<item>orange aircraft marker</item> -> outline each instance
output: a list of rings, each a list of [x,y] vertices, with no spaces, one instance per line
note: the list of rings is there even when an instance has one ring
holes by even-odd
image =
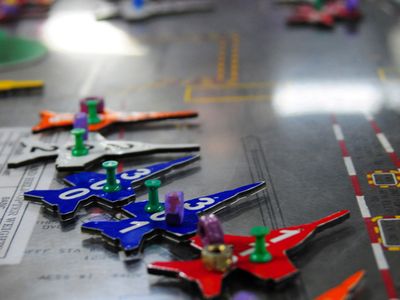
[[[159,112],[133,112],[131,113],[115,112],[105,109],[103,113],[99,113],[100,122],[98,123],[89,125],[89,131],[98,131],[114,124],[121,123],[135,123],[173,119],[193,118],[198,116],[198,113],[194,111]],[[40,122],[32,128],[32,132],[37,133],[46,130],[65,127],[73,127],[74,114],[70,113],[57,113],[49,111],[42,111],[40,114]]]
[[[347,279],[337,286],[329,290],[323,294],[314,299],[316,300],[347,300],[352,299],[353,296],[355,291],[360,284],[365,274],[365,270],[362,270],[357,272],[349,277]]]

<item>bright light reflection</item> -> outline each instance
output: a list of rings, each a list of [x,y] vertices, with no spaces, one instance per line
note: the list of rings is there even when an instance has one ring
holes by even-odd
[[[52,49],[64,52],[91,54],[135,55],[134,56],[146,54],[146,48],[124,32],[111,24],[103,21],[99,22],[95,20],[93,14],[87,12],[61,13],[53,15],[45,24],[43,30],[43,38],[45,43]]]
[[[312,82],[290,83],[277,86],[273,93],[272,104],[275,111],[281,115],[286,116],[303,114],[322,113],[373,113],[381,108],[383,96],[377,88],[367,83],[346,81],[347,82],[318,82],[314,81]]]

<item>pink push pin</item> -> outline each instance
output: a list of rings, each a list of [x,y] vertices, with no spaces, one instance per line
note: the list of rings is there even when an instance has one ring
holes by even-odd
[[[83,112],[79,112],[81,113],[76,113],[74,116],[74,120],[73,127],[76,128],[81,128],[85,129],[84,141],[88,139],[88,125],[87,114]]]
[[[183,223],[184,213],[184,195],[182,191],[179,191],[175,192],[170,192],[165,195],[165,213],[166,223],[170,226],[178,226],[182,224]]]
[[[80,111],[86,113],[88,113],[88,109],[87,104],[88,101],[95,100],[98,102],[97,105],[97,113],[104,113],[105,102],[103,97],[95,96],[89,96],[91,97],[87,97],[80,100]]]

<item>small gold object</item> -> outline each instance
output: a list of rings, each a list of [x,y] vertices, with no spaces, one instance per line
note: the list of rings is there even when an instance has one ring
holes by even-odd
[[[232,248],[224,244],[211,244],[213,245],[208,245],[201,251],[202,260],[206,268],[210,270],[221,272],[225,272],[229,269],[233,262],[233,253]]]

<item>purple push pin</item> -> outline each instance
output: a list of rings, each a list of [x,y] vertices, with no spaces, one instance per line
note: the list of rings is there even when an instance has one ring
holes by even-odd
[[[346,7],[348,11],[353,12],[356,10],[357,10],[358,4],[358,0],[346,0]]]
[[[198,234],[201,239],[203,246],[206,246],[212,244],[224,244],[224,233],[220,222],[218,218],[213,214],[209,215],[205,215],[201,217],[198,223]]]
[[[84,141],[85,140],[87,140],[88,136],[88,125],[87,114],[83,112],[79,112],[81,113],[76,113],[74,116],[74,120],[73,127],[76,128],[81,128],[85,129]]]
[[[182,224],[183,223],[184,213],[184,195],[182,191],[179,191],[175,192],[170,192],[165,195],[165,213],[166,223],[170,226],[178,226]]]
[[[246,291],[241,291],[234,294],[232,299],[235,300],[258,300],[258,298],[253,293]]]
[[[103,97],[95,96],[89,96],[91,97],[87,97],[80,100],[80,111],[85,113],[89,113],[88,112],[87,102],[91,100],[95,100],[98,102],[97,105],[97,112],[100,113],[104,113],[105,102]]]

